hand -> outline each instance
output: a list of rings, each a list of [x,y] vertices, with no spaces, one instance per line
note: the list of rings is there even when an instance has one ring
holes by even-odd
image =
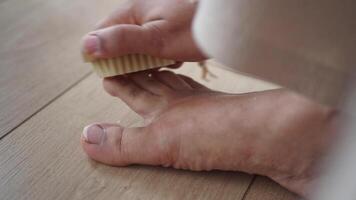
[[[133,0],[131,1],[126,1],[108,17],[98,24],[96,30],[89,33],[83,38],[83,52],[94,58],[108,58],[133,53],[140,53],[180,61],[200,61],[207,58],[198,48],[193,39],[191,27],[197,4],[189,0]]]

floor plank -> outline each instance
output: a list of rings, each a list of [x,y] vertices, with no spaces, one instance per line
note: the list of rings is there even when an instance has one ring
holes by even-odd
[[[4,1],[0,1],[0,64],[0,138],[27,119],[34,113],[47,104],[86,75],[91,70],[88,66],[83,64],[79,52],[80,44],[80,40],[83,34],[90,30],[97,20],[106,15],[119,2],[114,0],[102,2],[97,0],[58,0],[54,1],[38,0],[18,0]]]
[[[290,200],[297,200],[301,198],[298,196],[281,187],[281,186],[276,183],[265,177],[258,176],[250,187],[246,196],[244,200]]]
[[[85,125],[97,121],[114,122],[118,120],[123,124],[129,126],[140,124],[140,118],[126,107],[122,102],[108,96],[101,88],[101,82],[94,74],[87,78],[15,130],[0,142],[0,199],[8,200],[15,199],[127,199],[241,199],[251,180],[251,176],[238,173],[215,172],[207,173],[198,173],[150,167],[141,167],[117,168],[105,166],[89,160],[82,151],[79,143],[80,133]],[[212,72],[221,78],[213,79],[206,84],[227,91],[241,92],[253,89],[260,90],[271,88],[272,86],[241,76],[212,67]],[[190,74],[194,77],[199,77],[200,69],[192,64],[188,64],[178,71]]]
[[[117,5],[118,1],[80,0],[73,1],[65,0],[50,1],[40,0],[11,0],[0,0],[0,138],[10,132],[12,133],[0,140],[0,199],[147,199],[242,199],[252,177],[244,174],[221,172],[198,173],[150,167],[141,167],[117,168],[101,165],[86,158],[79,145],[79,135],[83,126],[95,121],[118,121],[128,126],[135,126],[141,123],[139,117],[128,109],[123,103],[105,95],[100,86],[100,80],[93,75],[88,76],[91,69],[82,63],[79,53],[79,44],[81,36],[93,26],[97,20],[104,16]],[[231,73],[218,68],[212,68],[212,72],[219,77],[204,83],[212,88],[230,92],[245,92],[269,89],[275,86]],[[177,71],[199,78],[200,69],[193,64],[189,64]],[[255,183],[251,189],[255,189]]]

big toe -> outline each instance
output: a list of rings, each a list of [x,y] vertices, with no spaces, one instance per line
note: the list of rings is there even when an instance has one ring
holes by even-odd
[[[164,148],[158,141],[157,134],[152,133],[148,133],[147,128],[124,128],[115,124],[106,124],[93,124],[84,128],[81,140],[82,147],[88,156],[94,160],[106,164],[116,166],[126,166],[132,164],[159,165],[166,165],[168,161],[168,153],[167,148]]]

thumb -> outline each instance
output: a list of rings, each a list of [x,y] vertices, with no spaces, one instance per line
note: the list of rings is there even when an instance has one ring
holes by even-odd
[[[159,165],[171,165],[171,160],[169,160],[172,146],[160,142],[160,139],[157,134],[153,132],[149,132],[149,129],[145,127],[139,128],[124,128],[118,125],[112,124],[93,124],[84,128],[81,140],[82,146],[87,155],[93,159],[102,163],[115,166],[126,166],[132,164]]]
[[[134,53],[143,53],[148,54],[154,56],[159,56],[163,46],[163,41],[160,34],[151,26],[143,26],[128,24],[120,24],[95,31],[90,33],[83,38],[83,53],[84,53],[94,58],[110,58],[124,55]]]

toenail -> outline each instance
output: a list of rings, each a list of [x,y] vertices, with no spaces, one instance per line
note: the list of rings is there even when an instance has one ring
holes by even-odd
[[[94,35],[90,35],[86,37],[85,36],[84,43],[84,49],[85,53],[92,55],[99,55],[100,53],[101,48],[100,44],[100,40],[98,36]]]
[[[92,144],[99,144],[101,143],[104,136],[105,130],[102,126],[94,124],[95,125],[90,125],[84,128],[83,133],[83,137],[86,142]]]

